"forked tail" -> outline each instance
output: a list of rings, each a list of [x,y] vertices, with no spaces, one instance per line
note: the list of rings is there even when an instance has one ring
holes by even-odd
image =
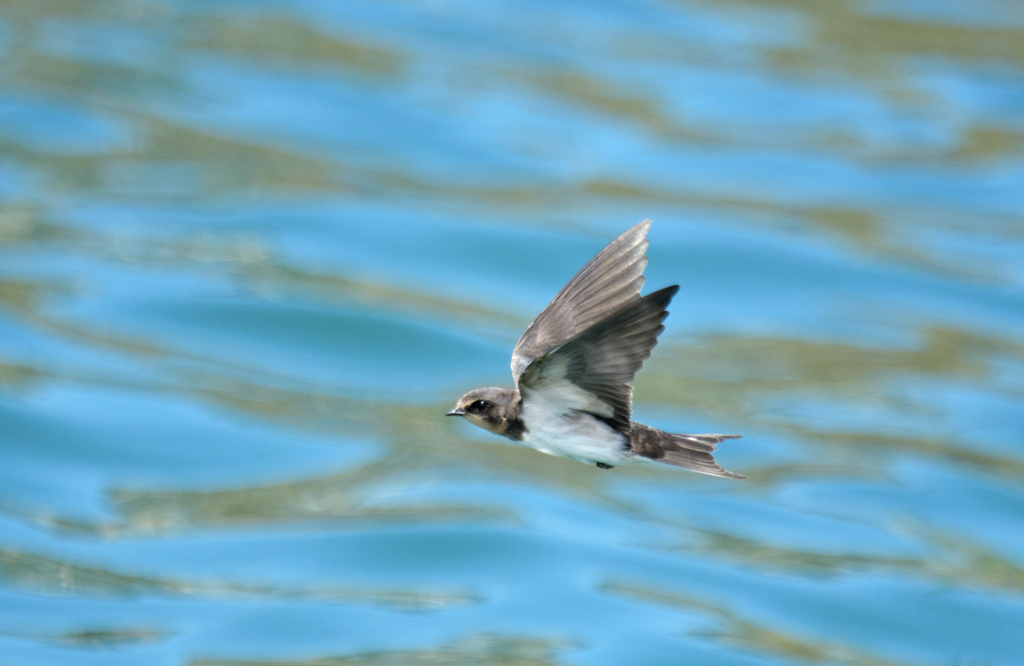
[[[702,435],[668,433],[637,422],[631,422],[630,447],[635,454],[660,462],[691,470],[696,472],[725,478],[742,479],[747,477],[726,470],[719,465],[711,454],[717,449],[717,445],[724,440],[740,438],[741,435],[706,434]]]

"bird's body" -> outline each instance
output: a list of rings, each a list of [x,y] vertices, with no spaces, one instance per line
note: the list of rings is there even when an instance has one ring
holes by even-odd
[[[541,452],[607,468],[642,462],[660,461],[702,473],[731,478],[745,478],[721,468],[711,455],[719,442],[739,435],[685,435],[668,433],[631,420],[631,382],[655,346],[667,313],[666,307],[679,288],[674,286],[640,297],[650,221],[643,221],[612,242],[575,276],[524,333],[513,352],[512,367],[517,389],[486,387],[467,392],[448,415],[458,415],[487,430],[525,444]]]
[[[532,425],[524,434],[522,441],[529,446],[543,453],[560,457],[565,457],[589,464],[601,464],[614,467],[630,464],[634,457],[630,450],[627,438],[587,412],[563,409],[557,404],[542,398],[523,402],[522,417],[524,422]]]

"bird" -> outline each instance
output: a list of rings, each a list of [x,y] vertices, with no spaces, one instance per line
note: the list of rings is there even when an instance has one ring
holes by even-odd
[[[445,416],[458,416],[483,429],[551,455],[570,458],[605,470],[642,462],[659,462],[714,476],[737,480],[747,477],[721,468],[712,454],[719,443],[742,435],[671,433],[631,420],[633,378],[650,356],[668,314],[667,307],[680,288],[676,284],[641,297],[651,221],[646,219],[616,238],[577,273],[526,330],[514,348],[511,365],[515,388],[481,387],[465,393]]]

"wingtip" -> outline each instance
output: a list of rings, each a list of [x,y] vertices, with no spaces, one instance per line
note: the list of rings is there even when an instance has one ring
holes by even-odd
[[[670,302],[678,292],[680,288],[679,285],[673,285],[658,290],[649,294],[643,298],[658,302],[664,302],[664,306],[667,307]]]
[[[651,219],[647,219],[636,224],[621,234],[617,240],[620,240],[628,237],[637,236],[641,239],[645,239],[651,227],[652,223]]]

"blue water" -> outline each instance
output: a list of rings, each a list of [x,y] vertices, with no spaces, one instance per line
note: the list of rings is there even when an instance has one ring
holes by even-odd
[[[660,2],[191,2],[167,0],[0,1],[0,665],[429,664],[577,665],[668,664],[1014,665],[1024,663],[1024,18],[1019,3],[885,0]],[[750,476],[740,483],[652,465],[606,471],[543,455],[442,416],[466,389],[510,382],[509,355],[520,333],[577,269],[621,231],[652,218],[647,290],[681,284],[661,343],[635,382],[635,417],[670,431],[744,433],[719,449],[722,465]]]

